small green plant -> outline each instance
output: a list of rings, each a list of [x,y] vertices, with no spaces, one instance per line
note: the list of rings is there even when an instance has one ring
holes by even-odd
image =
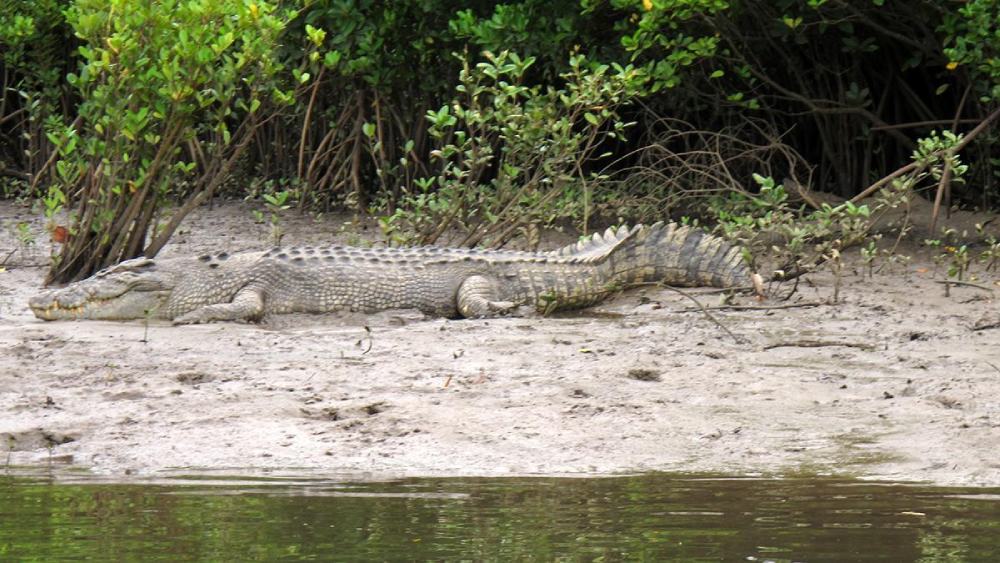
[[[831,302],[835,304],[839,303],[843,277],[843,268],[842,255],[839,248],[840,241],[838,240],[831,245],[825,258],[834,276],[834,290]]]
[[[272,243],[279,246],[285,233],[281,224],[283,212],[287,211],[291,206],[289,199],[292,192],[284,190],[272,193],[266,193],[261,196],[264,201],[269,214],[269,223]]]
[[[9,230],[18,242],[17,247],[11,250],[4,256],[0,257],[0,272],[2,272],[4,267],[10,259],[16,253],[20,253],[23,260],[35,244],[36,238],[30,227],[29,223],[21,221],[10,226]]]
[[[343,222],[338,230],[339,234],[348,246],[366,248],[370,248],[374,246],[374,242],[361,236],[360,232],[365,229],[364,222],[358,217],[353,220]]]
[[[939,270],[947,259],[948,255],[946,252],[943,253],[939,251],[943,246],[943,241],[940,239],[925,239],[922,245],[936,250],[936,251],[932,260],[934,264],[934,271],[932,272],[932,276],[936,276]]]
[[[964,136],[948,130],[940,131],[933,131],[926,137],[918,139],[918,145],[911,156],[914,162],[924,165],[933,179],[940,180],[944,172],[942,167],[947,166],[951,168],[954,175],[953,182],[961,182],[961,177],[968,171],[968,166],[963,164],[957,153],[949,152],[963,141]]]
[[[149,309],[145,309],[143,317],[143,336],[140,342],[145,344],[149,343],[148,335],[149,329],[149,324],[155,310]]]
[[[54,184],[50,186],[46,195],[41,198],[44,214],[48,225],[54,225],[55,217],[61,212],[67,201],[66,195],[60,187]]]
[[[860,251],[863,263],[865,264],[865,270],[869,279],[873,279],[874,269],[874,263],[879,254],[877,242],[873,236],[866,246],[861,247]]]
[[[903,272],[906,273],[906,267],[912,259],[912,257],[908,255],[895,253],[887,254],[885,265],[888,266],[889,273],[894,273],[896,265],[901,265],[903,268]],[[883,269],[880,267],[879,272]]]
[[[832,259],[840,260],[841,250],[868,240],[872,223],[871,211],[867,205],[857,205],[847,201],[835,207],[825,203],[818,209],[807,212],[803,206],[793,206],[785,189],[771,178],[753,174],[759,189],[757,195],[746,192],[731,192],[725,197],[717,197],[709,201],[709,211],[718,221],[718,229],[723,236],[740,244],[748,251],[751,265],[758,271],[761,265],[754,263],[761,256],[770,256],[776,264],[776,278],[792,278],[816,269],[822,263]]]
[[[939,269],[943,267],[947,278],[962,282],[968,277],[970,265],[973,261],[969,246],[961,241],[965,239],[967,233],[960,233],[954,229],[946,228],[941,231],[941,239],[928,239],[924,241],[925,245],[937,250],[933,260],[935,264],[934,276],[936,276]],[[945,284],[945,296],[950,296],[950,284]]]
[[[252,183],[244,200],[250,202],[263,203],[263,209],[252,209],[251,214],[256,224],[269,224],[271,242],[275,245],[279,245],[285,233],[282,223],[284,213],[293,207],[296,201],[301,202],[301,197],[304,192],[301,183],[297,180],[280,179],[276,180],[256,181]]]
[[[14,229],[14,233],[18,241],[19,246],[23,249],[27,249],[35,244],[36,238],[30,227],[29,223],[22,221],[15,224]]]
[[[970,263],[970,253],[967,245],[963,244],[958,246],[949,246],[945,248],[950,257],[948,270],[947,271],[948,277],[961,281],[966,277]]]
[[[16,178],[0,178],[0,199],[11,200],[22,202],[31,199],[30,187],[30,183],[24,180]]]
[[[995,271],[998,261],[1000,261],[1000,241],[992,234],[986,236],[984,225],[980,224],[975,225],[978,235],[982,237],[986,245],[986,249],[979,254],[978,261],[985,265],[983,269],[987,272]]]

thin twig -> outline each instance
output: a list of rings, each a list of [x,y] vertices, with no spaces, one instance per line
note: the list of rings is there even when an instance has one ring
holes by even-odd
[[[752,284],[747,286],[735,286],[723,288],[700,288],[696,291],[688,292],[694,295],[712,295],[724,293],[737,293],[749,291],[756,289]],[[639,283],[628,283],[628,289],[644,287],[672,287],[666,285],[662,282],[641,282]]]
[[[979,123],[980,119],[970,118],[966,119],[948,119],[911,122],[879,126],[872,126],[871,130],[875,131],[878,130],[916,128],[943,125],[947,125],[951,124],[953,131],[958,124],[966,124]]]
[[[872,351],[876,348],[871,344],[855,342],[831,341],[823,341],[819,340],[803,339],[804,340],[785,341],[775,342],[764,346],[762,350],[768,350],[780,347],[802,347],[806,348],[825,347],[849,347],[858,348],[867,351]]]
[[[721,294],[726,293],[736,293],[740,292],[751,291],[756,288],[752,285],[746,286],[737,286],[722,288],[702,289],[696,292],[692,292],[692,294],[700,296]]]
[[[797,292],[799,283],[806,271],[802,271],[801,273],[793,277],[793,285],[790,291],[780,300],[782,301],[786,301],[790,300],[793,295]],[[783,279],[778,281],[784,281]]]
[[[1,261],[0,262],[0,267],[1,267],[5,266],[9,259],[16,253],[18,249],[16,248],[12,250],[7,254],[7,256]]]
[[[803,303],[776,305],[723,305],[707,307],[703,307],[702,310],[767,310],[775,310],[797,308],[809,308],[822,306],[826,304],[822,302],[808,302]],[[688,308],[677,312],[695,312],[700,309]]]
[[[970,327],[970,330],[976,332],[984,330],[992,329],[1000,327],[1000,320],[993,318],[988,319],[984,317],[984,318],[977,321],[974,325]]]
[[[952,175],[952,160],[955,154],[949,150],[944,153],[942,158],[944,162],[941,177],[936,192],[929,225],[928,229],[932,234],[935,230],[936,226],[945,194],[950,190],[950,186]]]
[[[366,338],[368,342],[368,345],[366,349],[362,351],[361,355],[364,355],[371,351],[374,341],[373,334],[369,326],[365,326],[363,327],[366,332]],[[357,345],[360,346],[364,339],[358,341]]]
[[[718,326],[731,337],[737,344],[741,344],[745,342],[745,340],[737,336],[718,320],[715,316],[710,313],[706,307],[691,295],[688,293],[675,287],[667,285],[663,285],[663,287],[670,290],[678,293],[692,301],[698,306],[705,316]]]
[[[995,289],[983,285],[971,282],[960,281],[954,280],[934,280],[934,284],[935,283],[950,285],[957,285],[971,287],[986,291],[993,292]]]
[[[879,180],[849,200],[854,204],[872,194],[895,178],[919,168],[923,168],[925,165],[918,162],[911,162]],[[993,121],[1000,117],[1000,108],[984,119],[973,129],[968,133],[964,135],[961,141],[949,149],[953,154],[957,154],[983,131],[989,127]],[[942,151],[934,154],[940,156],[945,151]]]

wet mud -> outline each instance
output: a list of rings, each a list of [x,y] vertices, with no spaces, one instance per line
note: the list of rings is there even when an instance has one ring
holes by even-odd
[[[941,271],[916,247],[911,261],[868,278],[859,266],[845,267],[839,303],[832,304],[833,278],[826,272],[807,277],[788,301],[737,300],[741,308],[719,308],[719,295],[691,291],[738,340],[733,339],[681,294],[655,287],[627,291],[599,307],[561,316],[460,320],[433,319],[412,311],[357,314],[275,316],[259,324],[227,323],[175,327],[165,322],[45,322],[34,319],[26,302],[41,286],[50,249],[39,218],[27,208],[2,202],[0,212],[0,288],[0,444],[6,464],[69,463],[107,474],[145,474],[167,471],[291,469],[369,476],[600,474],[649,471],[680,471],[770,475],[813,473],[942,484],[1000,486],[1000,317],[993,278],[979,281],[995,291],[953,286],[945,297]],[[270,247],[267,225],[254,224],[248,206],[234,203],[203,210],[192,216],[161,256]],[[371,232],[342,232],[340,220],[288,216],[285,243],[359,242]],[[30,245],[17,235],[16,223],[27,222],[37,241]]]

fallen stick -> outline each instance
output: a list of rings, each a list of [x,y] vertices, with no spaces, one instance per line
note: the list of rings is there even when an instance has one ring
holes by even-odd
[[[874,346],[866,343],[835,341],[827,341],[805,339],[801,340],[776,342],[764,346],[762,350],[768,350],[780,347],[802,347],[806,348],[827,347],[849,347],[858,348],[867,351],[872,351],[876,348]]]
[[[756,289],[754,285],[749,286],[742,286],[723,288],[710,288],[712,289],[700,288],[695,291],[689,292],[693,295],[701,296],[706,295],[713,295],[727,293],[737,293]],[[663,285],[658,283],[652,283],[648,285]]]
[[[771,310],[796,308],[817,307],[826,304],[822,302],[809,302],[807,303],[788,304],[776,305],[722,305],[707,307],[703,309],[712,310]],[[686,308],[677,312],[696,312],[700,309],[690,308]]]
[[[978,321],[969,329],[975,332],[975,331],[979,331],[991,329],[1000,328],[1000,319],[993,317],[987,317],[985,316]]]
[[[744,340],[733,333],[713,315],[708,310],[705,306],[692,296],[686,292],[674,287],[667,285],[663,285],[662,287],[678,293],[694,302],[699,308],[702,313],[731,337],[737,344],[741,344],[745,342]]]
[[[934,280],[935,283],[950,285],[954,285],[971,287],[986,291],[993,292],[993,288],[979,284],[971,282],[960,281],[954,280]]]

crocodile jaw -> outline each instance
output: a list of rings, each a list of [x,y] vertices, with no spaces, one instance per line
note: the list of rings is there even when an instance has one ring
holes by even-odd
[[[115,320],[125,320],[156,316],[157,312],[169,296],[170,291],[146,291],[132,290],[113,297],[87,296],[76,288],[70,287],[48,291],[30,298],[29,305],[37,318],[44,320],[102,319]]]
[[[96,319],[139,319],[151,316],[156,316],[171,295],[173,276],[154,270],[152,260],[134,260],[129,261],[62,288],[45,291],[31,298],[28,303],[37,318],[45,320]]]

